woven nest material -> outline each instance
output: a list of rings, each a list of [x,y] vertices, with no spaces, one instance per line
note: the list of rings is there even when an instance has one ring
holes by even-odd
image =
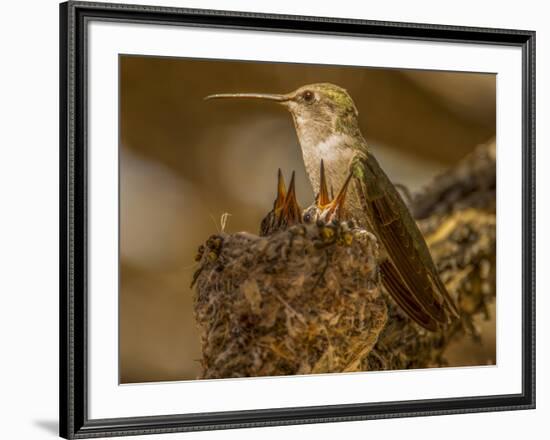
[[[200,267],[195,275],[195,316],[200,329],[202,346],[202,378],[218,378],[358,371],[375,344],[387,318],[387,306],[379,291],[377,269],[378,246],[374,236],[363,229],[351,229],[345,223],[338,225],[298,225],[264,238],[247,233],[221,234],[211,236],[199,254]]]

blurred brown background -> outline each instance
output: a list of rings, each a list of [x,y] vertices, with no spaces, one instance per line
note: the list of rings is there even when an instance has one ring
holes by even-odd
[[[192,60],[135,56],[120,56],[120,336],[120,379],[121,383],[194,379],[198,373],[200,354],[199,340],[192,312],[192,292],[189,286],[194,269],[194,256],[199,245],[220,227],[221,213],[230,213],[226,231],[257,231],[262,218],[271,208],[274,197],[277,167],[288,177],[293,169],[297,174],[298,195],[302,205],[309,204],[314,198],[307,180],[290,115],[282,108],[272,103],[244,101],[202,101],[206,95],[221,92],[288,92],[308,83],[331,82],[346,88],[358,106],[363,134],[391,179],[414,190],[467,154],[472,149],[495,135],[496,76],[488,74],[441,72],[265,63]],[[487,364],[495,361],[494,322],[483,323],[483,346],[463,345],[452,347],[447,356],[453,365]]]

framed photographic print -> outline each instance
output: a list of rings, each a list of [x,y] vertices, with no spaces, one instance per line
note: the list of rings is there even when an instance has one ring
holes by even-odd
[[[76,2],[60,4],[61,255],[60,412],[61,437],[78,438],[535,408],[535,231],[534,224],[535,94],[535,32],[527,31]]]

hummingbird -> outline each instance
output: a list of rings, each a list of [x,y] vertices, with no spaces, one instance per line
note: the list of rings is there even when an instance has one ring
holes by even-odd
[[[359,113],[353,100],[345,89],[330,83],[318,83],[303,86],[294,91],[284,94],[250,93],[230,93],[210,95],[204,99],[252,99],[275,102],[288,110],[292,117],[308,177],[316,194],[322,194],[321,178],[316,169],[322,159],[327,171],[327,177],[339,187],[343,187],[349,173],[353,176],[356,190],[347,196],[347,210],[358,225],[370,229],[379,240],[383,257],[380,264],[381,281],[386,290],[407,315],[418,324],[429,331],[436,331],[459,314],[456,307],[439,276],[425,240],[410,212],[398,191],[379,164],[359,128]]]

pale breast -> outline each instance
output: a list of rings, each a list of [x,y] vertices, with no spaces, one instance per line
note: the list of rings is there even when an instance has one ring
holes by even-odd
[[[329,192],[332,189],[335,195],[343,185],[348,175],[350,163],[355,153],[354,149],[349,147],[349,141],[345,135],[337,134],[333,134],[323,141],[316,144],[305,142],[301,145],[306,170],[315,194],[319,193],[320,179],[320,166],[321,160],[323,160],[329,188]],[[348,193],[346,201],[346,207],[352,212],[360,208],[359,200],[353,187]]]

